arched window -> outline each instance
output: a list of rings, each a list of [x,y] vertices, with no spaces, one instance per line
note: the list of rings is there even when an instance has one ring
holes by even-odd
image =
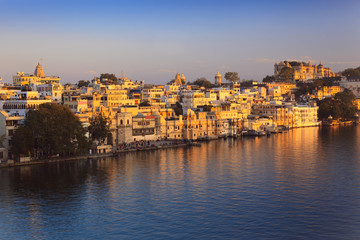
[[[120,120],[120,124],[123,125],[123,120]]]

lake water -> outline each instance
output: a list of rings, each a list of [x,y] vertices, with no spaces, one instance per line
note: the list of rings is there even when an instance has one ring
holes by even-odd
[[[360,127],[348,127],[295,129],[283,134],[259,138],[228,139],[202,143],[201,147],[181,148],[123,154],[115,158],[57,163],[4,169],[0,169],[0,239],[211,239],[360,239]]]

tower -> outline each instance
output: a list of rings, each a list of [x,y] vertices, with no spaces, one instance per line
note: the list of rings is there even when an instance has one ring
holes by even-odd
[[[42,59],[40,59],[41,61],[41,65],[39,61],[37,66],[34,72],[34,76],[41,78],[44,78],[45,76],[42,66]]]
[[[117,139],[116,137],[118,145],[119,144],[122,143],[128,143],[133,141],[133,137],[132,126],[133,125],[132,121],[132,117],[131,113],[127,112],[120,112],[122,113],[117,113],[116,118],[117,116],[117,135],[116,133]]]
[[[183,85],[182,82],[182,78],[181,78],[179,73],[177,73],[175,77],[175,83],[174,81],[175,85],[182,86]]]
[[[220,73],[219,74],[219,70],[215,76],[215,84],[217,85],[221,85],[221,79],[222,77]]]
[[[184,85],[186,81],[186,79],[183,73],[181,76],[182,85]]]

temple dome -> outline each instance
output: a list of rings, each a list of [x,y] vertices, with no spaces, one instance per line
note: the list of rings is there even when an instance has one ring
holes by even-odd
[[[40,63],[40,61],[36,67],[35,71],[34,72],[34,76],[41,78],[44,78],[45,76],[42,66]]]
[[[179,73],[177,73],[175,77],[175,83],[174,81],[175,85],[182,86],[182,81],[181,77]]]

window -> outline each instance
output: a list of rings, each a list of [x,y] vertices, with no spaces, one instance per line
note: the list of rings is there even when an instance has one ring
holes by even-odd
[[[9,136],[13,136],[14,132],[14,130],[9,130],[8,133]]]

